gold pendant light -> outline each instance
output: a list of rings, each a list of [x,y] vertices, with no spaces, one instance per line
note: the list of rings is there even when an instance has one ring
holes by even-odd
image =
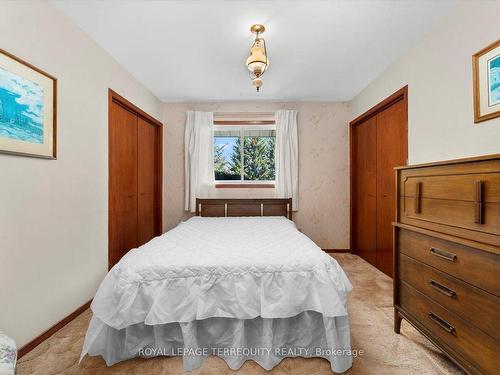
[[[250,72],[250,77],[254,86],[258,92],[263,83],[261,78],[267,69],[269,65],[269,60],[267,56],[267,52],[265,40],[259,36],[265,31],[265,26],[258,24],[254,24],[250,29],[256,36],[255,40],[250,50],[250,56],[246,59],[246,64]]]

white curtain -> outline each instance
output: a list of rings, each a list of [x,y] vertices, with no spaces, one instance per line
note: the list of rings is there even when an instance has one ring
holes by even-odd
[[[193,212],[196,210],[196,198],[208,198],[215,183],[214,179],[213,158],[213,112],[188,111],[186,119],[185,138],[185,210]]]
[[[275,161],[276,171],[276,180],[275,193],[277,198],[292,198],[292,210],[298,211],[298,141],[297,118],[297,111],[291,110],[280,110],[275,113],[276,129]]]

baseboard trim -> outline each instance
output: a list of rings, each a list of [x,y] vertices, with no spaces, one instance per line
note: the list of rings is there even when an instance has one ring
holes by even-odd
[[[27,343],[18,349],[18,358],[20,358],[32,350],[37,346],[50,337],[90,307],[92,300],[90,300],[83,305],[78,308],[60,321],[55,324]]]
[[[351,250],[349,249],[322,249],[324,252],[329,253],[351,253]]]

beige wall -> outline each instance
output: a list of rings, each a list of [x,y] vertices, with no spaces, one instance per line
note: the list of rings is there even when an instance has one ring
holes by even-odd
[[[164,192],[164,230],[171,229],[188,215],[184,210],[184,141],[185,111],[190,110],[198,110],[220,112],[264,112],[282,109],[298,109],[299,153],[299,211],[294,214],[294,220],[302,231],[316,242],[320,247],[344,249],[348,247],[348,206],[347,193],[348,189],[347,172],[348,145],[347,140],[347,104],[330,102],[301,102],[283,103],[261,102],[221,102],[219,103],[167,103],[163,105],[163,120],[165,125],[164,150],[165,179]],[[229,197],[274,197],[274,189],[236,189],[215,189],[214,196]]]
[[[500,152],[500,118],[474,125],[473,117],[472,65],[471,60],[472,55],[500,37],[500,23],[498,17],[500,13],[500,1],[476,1],[465,3],[441,22],[414,48],[392,65],[357,96],[350,103],[349,119],[354,118],[408,83],[409,89],[409,163],[416,163],[467,157]]]
[[[48,2],[1,2],[0,9],[0,47],[33,64],[58,78],[58,159],[54,161],[4,155],[0,156],[0,328],[15,338],[19,347],[67,315],[92,297],[107,270],[107,91],[109,86],[156,117],[160,117],[160,102],[77,27]]]

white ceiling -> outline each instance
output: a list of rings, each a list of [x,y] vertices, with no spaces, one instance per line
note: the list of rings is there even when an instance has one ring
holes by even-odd
[[[392,1],[257,1],[66,1],[54,0],[55,5],[74,21],[161,100],[167,101],[226,100],[322,100],[347,101],[355,96],[394,61],[412,47],[446,14],[456,6],[457,1],[424,1],[420,0]],[[267,29],[263,36],[267,41],[270,66],[263,78],[264,84],[259,94],[253,87],[244,64],[253,38],[248,29],[254,23],[263,23]]]

